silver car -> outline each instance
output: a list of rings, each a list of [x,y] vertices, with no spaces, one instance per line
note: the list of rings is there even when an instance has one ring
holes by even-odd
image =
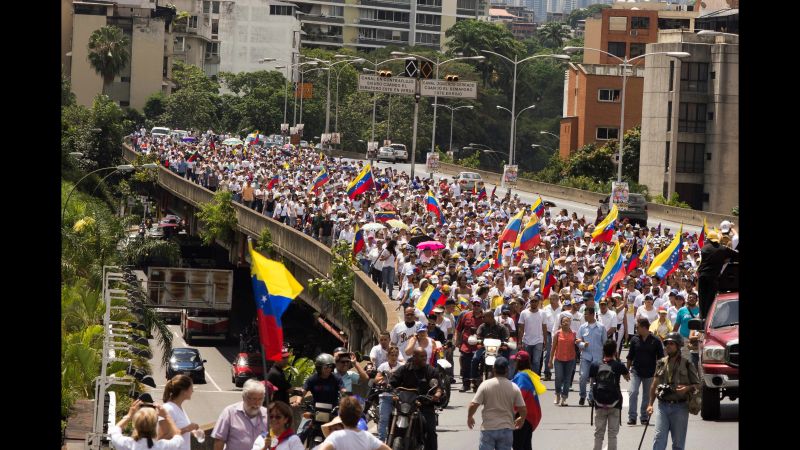
[[[376,159],[379,161],[383,160],[386,161],[396,162],[396,158],[395,151],[392,147],[389,146],[379,147]]]
[[[456,179],[460,186],[462,190],[473,190],[477,184],[478,189],[482,188],[485,185],[480,174],[472,172],[460,172]]]
[[[394,143],[389,146],[394,150],[395,161],[401,161],[407,163],[409,162],[408,152],[406,146],[403,144],[398,144]]]

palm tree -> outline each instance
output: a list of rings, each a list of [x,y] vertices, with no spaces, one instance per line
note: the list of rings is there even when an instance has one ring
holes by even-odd
[[[449,40],[447,44],[450,51],[468,56],[486,56],[481,50],[490,50],[511,57],[524,53],[524,47],[521,42],[515,40],[513,34],[505,28],[496,24],[488,22],[471,20],[464,20],[457,23],[445,33]],[[483,86],[485,87],[495,69],[495,60],[488,58],[476,64],[483,74]]]
[[[114,26],[105,26],[91,33],[88,46],[89,53],[88,58],[91,65],[99,75],[103,76],[103,93],[105,94],[108,86],[119,73],[125,68],[128,63],[130,54],[128,50],[129,40],[123,33],[121,28]]]
[[[555,49],[562,47],[565,40],[570,37],[570,32],[564,28],[564,22],[549,22],[540,28],[537,32],[539,38],[542,43],[548,47]]]

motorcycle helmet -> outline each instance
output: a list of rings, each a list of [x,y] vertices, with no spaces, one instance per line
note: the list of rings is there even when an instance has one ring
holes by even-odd
[[[335,355],[335,354],[340,353],[348,353],[348,351],[346,348],[342,347],[338,347],[334,349],[332,353]]]
[[[331,366],[331,367],[335,366],[334,359],[332,355],[325,353],[321,353],[315,360],[315,368],[317,373],[321,373],[324,366]]]
[[[677,332],[669,332],[663,342],[665,344],[670,341],[675,342],[680,349],[683,345],[683,337]]]

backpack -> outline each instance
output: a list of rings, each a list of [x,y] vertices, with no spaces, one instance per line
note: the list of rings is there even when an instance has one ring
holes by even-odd
[[[615,407],[620,398],[617,377],[608,363],[604,362],[599,365],[598,371],[592,382],[592,393],[594,400],[598,406],[605,407]]]

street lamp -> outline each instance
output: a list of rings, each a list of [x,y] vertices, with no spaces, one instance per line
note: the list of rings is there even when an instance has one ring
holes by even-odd
[[[79,180],[75,184],[68,194],[63,207],[61,217],[61,221],[63,222],[67,205],[73,193],[79,184],[85,179],[91,175],[98,172],[105,170],[111,170],[125,172],[129,172],[134,170],[136,168],[130,164],[125,164],[123,165],[113,166],[101,168],[92,171],[87,174]]]
[[[427,57],[409,53],[396,51],[389,53],[394,56],[400,56],[413,57],[418,59],[422,59],[429,62],[435,66],[435,71],[434,80],[439,80],[439,67],[450,62],[460,60],[469,60],[482,61],[486,58],[482,55],[476,56],[472,56],[466,57],[460,56],[440,62],[438,55],[435,62]],[[435,151],[435,142],[437,119],[437,114],[438,96],[434,94],[432,135],[430,152]]]
[[[337,64],[360,63],[366,61],[362,58],[356,58],[352,59],[344,59],[334,62],[319,60],[316,61],[326,64],[328,69],[326,96],[325,133],[329,133],[330,104],[330,69]],[[337,101],[337,116],[338,114],[338,77],[342,70],[338,70],[336,78],[337,90],[336,103]],[[345,55],[335,55],[340,57]]]
[[[540,147],[548,150],[552,152],[553,151],[555,151],[550,147],[538,144],[531,144],[531,147],[534,148]]]
[[[512,105],[511,111],[512,119],[510,135],[512,136],[509,146],[509,165],[513,165],[513,157],[515,129],[514,128],[515,124],[513,119],[516,111],[515,106],[517,72],[518,65],[529,60],[546,57],[567,61],[571,59],[570,55],[558,54],[534,55],[518,61],[516,54],[513,61],[509,58],[492,51],[486,50],[481,50],[482,52],[491,54],[503,58],[514,66],[513,74]]]
[[[618,165],[617,182],[622,182],[622,175],[624,138],[624,122],[625,100],[627,77],[627,68],[635,61],[647,56],[656,55],[664,55],[680,59],[691,56],[689,52],[681,52],[667,51],[646,53],[633,58],[621,57],[600,49],[586,47],[568,46],[563,49],[568,53],[584,50],[590,50],[599,52],[614,58],[620,62],[620,68],[623,78],[622,84],[621,99],[620,127],[618,131],[618,150],[619,154]]]
[[[521,114],[526,110],[535,108],[537,106],[534,104],[523,109],[518,113],[514,116],[511,110],[508,109],[499,105],[495,106],[499,110],[504,110],[512,115],[512,129],[515,134],[516,130],[516,122]],[[510,136],[510,138],[515,152],[515,143],[516,139],[515,135]],[[509,153],[509,160],[511,157]]]
[[[538,133],[542,134],[546,134],[551,136],[555,138],[560,140],[560,136],[557,135],[551,132],[545,131],[541,131]]]
[[[368,60],[364,60],[363,63],[372,65],[373,69],[363,68],[363,72],[377,72],[377,68],[381,65],[392,61],[405,60],[405,58],[391,58],[386,60],[378,62],[377,60],[374,62]],[[370,141],[373,142],[375,141],[375,120],[376,114],[377,96],[377,92],[373,92],[373,107],[372,116],[371,137]],[[413,162],[412,160],[412,165],[411,174],[413,180]],[[396,52],[392,52],[393,55]],[[372,161],[370,159],[370,164]]]
[[[453,122],[454,112],[460,109],[469,109],[471,110],[475,108],[471,105],[465,105],[456,107],[452,107],[443,104],[435,105],[435,106],[439,106],[447,108],[451,113],[450,137],[449,142],[448,151],[452,151]]]

